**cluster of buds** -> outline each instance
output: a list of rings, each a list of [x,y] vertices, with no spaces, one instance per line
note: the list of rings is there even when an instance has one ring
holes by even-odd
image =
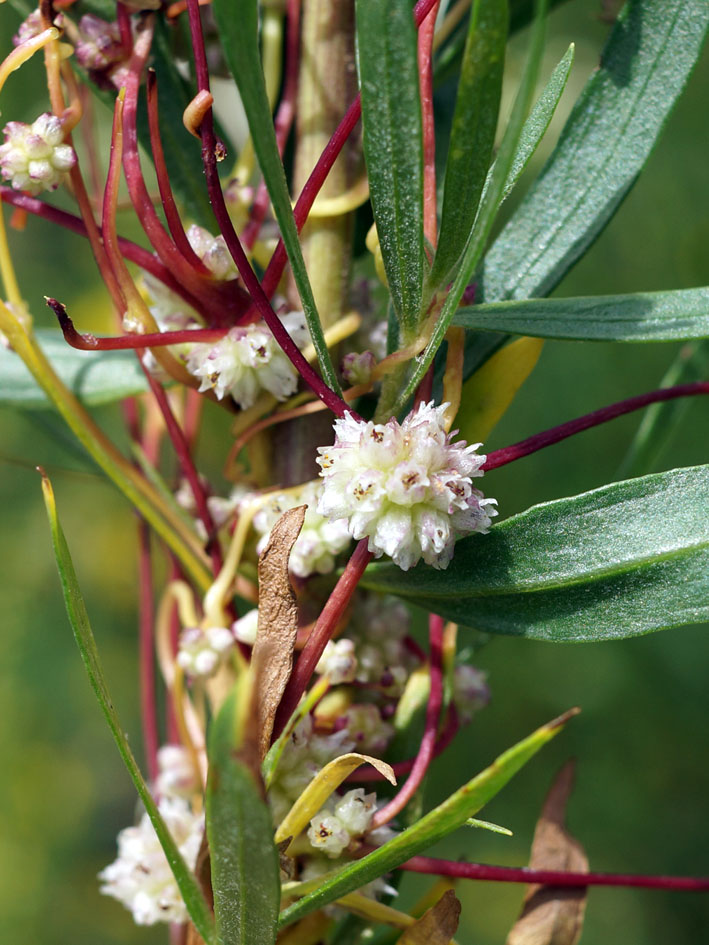
[[[350,844],[353,839],[361,836],[369,830],[376,810],[376,793],[365,794],[364,789],[358,788],[347,792],[344,796],[331,798],[327,805],[312,819],[307,834],[308,839],[314,848],[332,858],[338,857]]]
[[[45,112],[31,124],[14,121],[8,123],[4,128],[5,143],[0,147],[0,171],[5,179],[10,181],[14,189],[23,190],[35,195],[47,190],[54,190],[63,182],[66,174],[76,164],[76,155],[72,147],[64,143],[66,133],[63,119]]]
[[[229,653],[235,645],[235,637],[233,631],[226,627],[190,627],[184,629],[180,635],[179,648],[177,656],[177,663],[189,677],[200,679],[208,678],[214,675]]]

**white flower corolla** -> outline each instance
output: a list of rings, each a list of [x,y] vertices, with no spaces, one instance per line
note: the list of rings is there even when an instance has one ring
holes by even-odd
[[[102,884],[100,891],[115,898],[133,913],[134,921],[140,925],[152,925],[159,922],[185,922],[188,914],[172,872],[150,820],[146,812],[138,825],[121,830],[118,837],[118,858],[98,874]],[[184,800],[165,798],[159,802],[159,810],[188,867],[194,870],[203,835],[205,816],[194,814]]]
[[[44,191],[56,189],[63,180],[65,175],[76,163],[76,155],[72,147],[64,143],[65,131],[62,119],[49,113],[43,113],[31,125],[21,122],[10,122],[4,127],[5,142],[0,148],[0,171],[5,179],[10,180],[13,189],[27,191],[34,196]]]
[[[364,703],[351,705],[340,719],[350,738],[354,741],[356,750],[376,755],[382,753],[386,748],[394,733],[394,727],[384,720],[378,707],[370,703]]]
[[[279,823],[305,788],[324,766],[335,758],[352,750],[354,746],[346,730],[323,735],[315,733],[312,716],[307,715],[296,727],[287,741],[277,767],[274,779],[268,793],[268,797],[275,823]]]
[[[209,627],[205,629],[197,627],[191,627],[183,630],[180,636],[177,662],[187,675],[197,678],[207,678],[213,676],[219,667],[235,644],[235,638],[231,629],[224,627]]]
[[[232,628],[235,637],[238,641],[248,645],[253,646],[256,640],[258,629],[258,609],[254,608],[233,623]]]
[[[337,858],[350,843],[352,839],[365,833],[369,828],[377,808],[375,793],[366,794],[362,788],[349,791],[342,797],[332,796],[327,804],[311,821],[311,825],[307,832],[307,837],[314,848],[332,858]]]
[[[321,675],[327,675],[331,684],[336,685],[352,681],[356,678],[357,666],[357,660],[355,656],[355,643],[351,640],[344,637],[335,641],[329,640],[315,668],[315,672]]]
[[[234,327],[216,343],[194,344],[187,357],[187,370],[201,380],[199,391],[213,390],[219,400],[230,394],[242,410],[252,407],[261,391],[268,391],[279,400],[286,400],[297,389],[298,375],[291,362],[279,346],[270,330],[264,322]],[[303,347],[309,338],[303,312],[290,312],[281,317],[281,321],[296,345]]]
[[[257,511],[253,521],[254,529],[262,536],[257,545],[257,553],[261,553],[267,544],[271,529],[286,510],[305,504],[307,508],[303,526],[290,554],[289,569],[296,576],[304,578],[316,573],[330,573],[335,568],[335,556],[347,548],[351,540],[346,521],[330,522],[316,511],[322,488],[321,482],[308,483],[295,493],[277,494]]]
[[[469,723],[476,712],[487,705],[490,699],[490,692],[487,680],[487,673],[471,665],[462,664],[455,667],[453,679],[453,700],[458,710],[460,718],[463,723]]]
[[[324,487],[317,510],[331,520],[346,519],[350,533],[357,540],[368,538],[368,549],[378,557],[386,553],[403,570],[407,570],[422,560],[438,569],[446,568],[452,557],[456,538],[475,532],[487,532],[497,501],[486,498],[472,486],[472,478],[482,476],[486,457],[475,452],[480,444],[453,443],[444,426],[445,405],[422,404],[400,424],[394,417],[382,424],[357,420],[349,413],[335,421],[336,440],[333,446],[318,448]]]
[[[193,224],[188,229],[186,235],[189,242],[195,253],[210,271],[215,278],[222,281],[227,281],[237,278],[238,272],[236,265],[229,251],[223,236],[219,235],[215,237],[204,228]]]
[[[199,787],[194,765],[190,752],[184,746],[173,744],[161,746],[157,753],[157,760],[159,770],[155,785],[155,791],[161,798],[189,798]]]

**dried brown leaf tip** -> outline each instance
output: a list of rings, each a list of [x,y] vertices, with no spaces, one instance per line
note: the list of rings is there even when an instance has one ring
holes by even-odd
[[[285,512],[274,525],[267,544],[259,558],[258,567],[259,592],[258,631],[252,654],[252,665],[255,676],[256,698],[256,714],[255,727],[259,734],[260,755],[264,756],[269,747],[275,714],[292,670],[293,656],[298,627],[298,614],[295,594],[290,582],[288,568],[290,553],[302,527],[307,506],[301,506]]]
[[[566,888],[533,885],[528,888],[521,915],[508,936],[506,945],[576,945],[581,935],[586,904],[587,890],[583,888]],[[582,847],[565,829],[566,806],[573,786],[575,762],[570,761],[559,772],[548,794],[535,830],[530,859],[529,868],[563,871],[588,872],[588,860]]]
[[[461,910],[461,905],[453,890],[448,890],[431,909],[426,912],[415,924],[406,929],[398,941],[399,945],[448,945],[457,931]]]

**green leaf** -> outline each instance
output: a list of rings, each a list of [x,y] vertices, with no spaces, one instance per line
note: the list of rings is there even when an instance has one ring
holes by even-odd
[[[455,313],[453,324],[472,329],[491,330],[537,337],[577,340],[626,342],[691,340],[709,337],[709,287],[684,290],[607,296],[510,301],[462,308]]]
[[[533,93],[544,48],[547,0],[539,0],[525,69],[497,157],[457,274],[443,305],[431,338],[424,352],[416,360],[416,367],[392,409],[393,414],[399,413],[416,391],[443,340],[465,290],[484,250],[503,197],[505,184],[512,167]]]
[[[552,155],[527,196],[486,255],[480,278],[480,298],[491,302],[511,298],[526,298],[548,294],[608,223],[642,169],[700,53],[709,22],[709,5],[703,0],[650,0],[625,4],[600,60],[600,66],[586,85],[569,118]]]
[[[438,244],[429,281],[433,289],[445,282],[463,250],[472,229],[492,155],[499,108],[508,28],[508,10],[506,0],[474,0],[463,58],[447,158]]]
[[[279,860],[273,840],[273,826],[271,816],[263,798],[262,789],[252,771],[239,754],[242,725],[246,710],[236,689],[226,700],[215,720],[210,735],[209,752],[210,762],[206,802],[207,826],[211,863],[218,945],[270,945],[275,941],[280,899]]]
[[[358,63],[362,101],[363,145],[369,181],[372,206],[389,287],[396,312],[406,340],[416,329],[421,311],[424,274],[423,203],[423,157],[422,126],[417,55],[417,36],[410,0],[356,0]]]
[[[655,404],[646,409],[642,420],[619,470],[621,476],[638,475],[646,473],[662,454],[673,432],[681,426],[681,418],[691,404],[687,397],[678,399]],[[709,340],[689,345],[684,345],[662,379],[659,387],[667,387],[704,380],[709,373]]]
[[[378,849],[359,860],[349,864],[281,913],[281,926],[288,924],[383,875],[462,826],[504,787],[538,750],[559,732],[573,711],[541,727],[500,756],[488,767],[412,826],[398,834]]]
[[[129,351],[81,351],[68,346],[60,332],[50,329],[41,329],[35,332],[35,337],[62,381],[85,406],[96,406],[144,392],[149,388],[135,353]],[[53,405],[18,355],[0,346],[0,405],[30,410],[46,410]]]
[[[280,229],[320,367],[325,381],[340,396],[341,389],[329,354],[305,265],[293,213],[284,168],[279,155],[258,45],[258,0],[213,0],[212,8],[218,27],[225,58],[237,84],[246,115],[254,147]]]
[[[44,475],[42,485],[45,504],[50,526],[52,542],[68,617],[91,685],[117,746],[118,750],[154,828],[174,876],[193,923],[207,943],[213,943],[214,925],[210,911],[195,877],[185,862],[157,807],[130,748],[108,689],[95,641],[66,541],[58,519],[52,485]]]
[[[422,565],[405,573],[390,563],[369,566],[361,583],[367,587],[396,594],[449,619],[483,631],[553,641],[593,641],[623,638],[709,619],[709,465],[672,471],[612,484],[577,496],[537,505],[493,527],[488,536],[474,535],[459,542],[451,565],[442,573]]]

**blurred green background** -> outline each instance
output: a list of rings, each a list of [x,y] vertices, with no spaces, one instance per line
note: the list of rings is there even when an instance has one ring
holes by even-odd
[[[28,945],[149,945],[166,941],[164,929],[138,929],[119,905],[99,895],[95,874],[115,856],[115,836],[134,816],[135,799],[85,678],[63,610],[34,466],[40,462],[52,473],[64,526],[123,723],[137,749],[135,518],[111,486],[85,471],[43,428],[49,418],[21,416],[4,409],[0,411],[0,490],[3,561],[0,578],[4,617],[0,645],[0,942]],[[513,839],[463,830],[445,845],[447,855],[503,864],[525,863],[535,820],[552,775],[566,757],[578,758],[577,785],[570,807],[570,827],[586,848],[593,870],[709,875],[709,637],[706,627],[691,627],[624,642],[560,646],[500,638],[479,653],[479,662],[489,673],[494,701],[437,767],[429,800],[441,798],[531,728],[576,704],[584,711],[486,810],[483,816],[512,828]],[[707,186],[709,57],[705,54],[643,175],[610,227],[557,291],[560,296],[709,285],[709,190]],[[603,404],[655,387],[678,349],[671,345],[547,344],[537,369],[486,446],[493,449]],[[485,485],[506,515],[551,498],[578,493],[613,479],[640,418],[629,416],[496,472]],[[708,896],[597,888],[590,891],[584,945],[695,945],[708,940]],[[24,233],[10,234],[21,282],[38,324],[50,324],[41,298],[46,292],[67,302],[83,328],[99,325],[107,310],[84,242],[31,218]],[[599,18],[600,3],[576,0],[551,16],[547,74],[572,39],[577,42],[577,58],[562,106],[567,111],[596,62],[608,28]],[[523,887],[463,882],[458,890],[465,906],[460,945],[502,945],[519,908]],[[691,403],[657,468],[706,462],[708,404]],[[39,69],[33,64],[11,79],[0,101],[4,119],[30,119],[46,108]],[[217,471],[226,446],[210,447],[226,426],[216,415],[200,461],[207,470]],[[5,48],[19,18],[6,6],[0,7],[0,34]],[[420,894],[426,882],[418,876],[403,886],[403,907]],[[116,411],[101,410],[98,420],[117,432]],[[511,75],[525,40],[513,43]]]

